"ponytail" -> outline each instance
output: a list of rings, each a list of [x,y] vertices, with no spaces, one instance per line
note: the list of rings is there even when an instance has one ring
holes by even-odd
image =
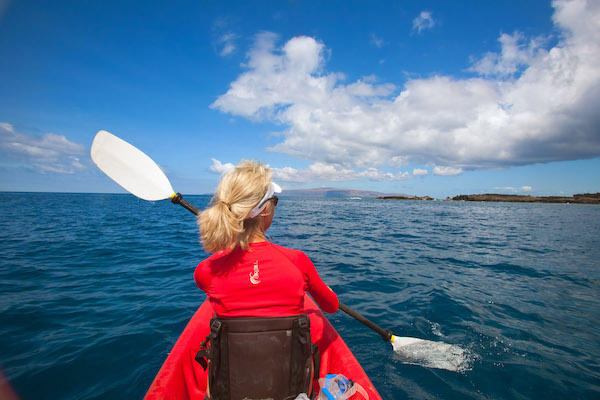
[[[210,207],[199,214],[198,221],[203,247],[207,252],[211,253],[239,246],[246,251],[253,236],[257,234],[262,234],[258,217],[246,219],[247,215],[254,206],[259,203],[270,185],[272,172],[269,168],[257,161],[242,161],[234,170],[224,175],[219,183],[216,195],[211,200]]]
[[[238,220],[228,208],[224,202],[219,201],[215,202],[215,198],[213,198],[211,207],[203,211],[198,218],[198,223],[200,227],[201,235],[201,240],[205,250],[211,253],[231,247],[231,244],[236,242],[236,239],[243,229]]]

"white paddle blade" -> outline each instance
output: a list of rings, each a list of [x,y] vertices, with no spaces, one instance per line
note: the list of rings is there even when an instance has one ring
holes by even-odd
[[[144,200],[153,201],[170,198],[174,193],[171,185],[167,177],[155,162],[145,154],[135,147],[107,131],[101,130],[96,134],[91,147],[91,157],[94,162],[104,173],[130,193]]]
[[[404,346],[424,341],[425,340],[411,337],[400,337],[394,336],[392,343],[394,347],[395,348],[400,346]]]
[[[436,341],[432,341],[408,337],[394,337],[391,343],[397,357],[404,363],[414,365],[418,365],[430,368],[445,369],[450,371],[463,372],[472,369],[473,359],[473,355],[468,351],[458,346]]]

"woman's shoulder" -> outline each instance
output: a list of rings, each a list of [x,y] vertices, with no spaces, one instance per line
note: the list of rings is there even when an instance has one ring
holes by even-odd
[[[230,249],[224,250],[216,252],[212,254],[207,258],[200,262],[198,266],[201,267],[210,268],[211,266],[218,265],[225,263],[231,262],[232,258],[235,258],[236,252]]]
[[[303,251],[282,246],[269,242],[269,245],[273,251],[277,251],[288,258],[295,263],[299,263],[310,262],[309,258]]]
[[[219,251],[209,255],[207,258],[203,259],[200,263],[202,265],[210,264],[210,263],[220,259],[224,257],[227,253],[223,251]]]
[[[220,276],[228,274],[242,259],[244,252],[235,249],[233,250],[227,250],[214,253],[206,259],[200,262],[195,270],[199,274],[206,274],[212,276]]]
[[[302,253],[302,251],[290,248],[285,247],[274,243],[272,242],[268,242],[269,247],[273,250],[278,251],[285,254],[297,254]]]

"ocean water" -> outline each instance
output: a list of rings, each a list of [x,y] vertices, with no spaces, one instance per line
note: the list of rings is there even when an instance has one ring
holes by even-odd
[[[343,302],[396,335],[424,339],[464,350],[462,367],[453,369],[435,359],[395,353],[378,335],[341,312],[327,316],[359,360],[384,399],[600,399],[600,206],[588,205],[396,201],[332,199],[310,199],[282,197],[276,210],[276,220],[268,233],[274,243],[302,250],[311,257],[323,279],[333,288]],[[0,366],[22,399],[137,399],[142,398],[173,344],[205,296],[194,284],[192,274],[197,263],[206,256],[199,244],[194,215],[167,201],[149,203],[127,195],[18,193],[0,193]],[[209,200],[207,196],[185,196],[188,201],[203,209]]]

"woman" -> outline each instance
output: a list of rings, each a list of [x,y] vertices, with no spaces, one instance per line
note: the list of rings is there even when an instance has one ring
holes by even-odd
[[[300,392],[308,392],[312,382],[310,356],[310,342],[302,339],[310,338],[309,319],[303,315],[304,296],[307,291],[325,312],[332,313],[338,310],[339,303],[336,294],[323,283],[310,259],[303,252],[276,245],[267,240],[265,233],[271,225],[278,200],[274,193],[281,193],[281,188],[271,181],[272,171],[259,162],[242,161],[235,169],[222,177],[210,207],[200,214],[198,221],[203,245],[206,251],[214,254],[197,266],[194,276],[197,286],[206,292],[216,314],[216,323],[212,323],[211,351],[209,369],[209,381],[213,399],[262,398],[293,398]],[[227,371],[223,372],[224,352],[228,352]],[[227,339],[222,339],[221,323],[226,325]],[[288,334],[281,336],[277,332],[292,332],[294,339]],[[281,324],[289,324],[290,328],[281,329]],[[287,353],[281,349],[291,349]]]

